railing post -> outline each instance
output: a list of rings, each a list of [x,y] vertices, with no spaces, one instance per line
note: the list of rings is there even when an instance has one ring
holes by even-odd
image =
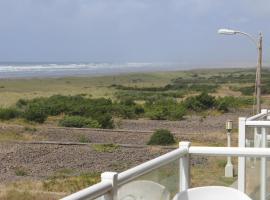
[[[183,191],[188,189],[189,187],[190,182],[190,178],[189,159],[189,152],[188,154],[180,158],[180,173],[179,171],[180,179],[179,177],[180,181],[179,187],[180,187],[179,191]],[[180,142],[179,144],[179,148],[186,148],[188,150],[190,146],[191,143],[189,142]]]
[[[239,190],[245,193],[245,182],[246,184],[245,177],[246,172],[245,174],[246,169],[245,164],[245,157],[239,157],[238,160],[238,190]],[[238,132],[239,132],[238,141],[239,144],[237,145],[240,147],[245,147],[246,129],[246,118],[242,117],[240,117],[238,127],[239,127]]]
[[[103,200],[117,200],[118,184],[117,186],[118,174],[115,172],[105,172],[101,174],[101,179],[102,183],[104,181],[109,181],[112,185],[112,189],[110,193],[106,195],[103,196]]]
[[[263,157],[261,159],[261,175],[260,179],[261,181],[260,190],[261,188],[260,194],[261,200],[266,200],[267,192],[267,180],[266,182],[267,176],[267,164],[266,159],[267,158]],[[262,138],[261,144],[262,148],[266,148],[267,146],[267,136],[266,129],[267,128],[263,127],[261,129],[261,140]]]

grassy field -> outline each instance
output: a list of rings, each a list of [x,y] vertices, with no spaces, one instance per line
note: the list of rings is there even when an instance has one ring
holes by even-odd
[[[95,97],[107,97],[114,98],[114,93],[118,90],[110,86],[114,84],[119,85],[135,87],[162,87],[170,83],[175,79],[180,77],[181,78],[191,82],[195,80],[194,75],[202,78],[206,78],[218,76],[224,77],[230,74],[248,74],[253,73],[254,70],[233,69],[214,69],[208,70],[203,70],[180,71],[172,72],[163,72],[141,73],[134,73],[111,76],[89,77],[75,77],[53,78],[43,78],[21,79],[0,79],[0,106],[9,106],[14,104],[19,98],[29,99],[42,96],[48,97],[54,94],[70,95],[81,94],[86,94]],[[239,84],[234,82],[230,83],[229,80],[227,84],[222,84],[222,86],[216,94],[223,96],[227,94],[232,95],[239,95],[239,92],[230,90],[228,86],[239,86]]]

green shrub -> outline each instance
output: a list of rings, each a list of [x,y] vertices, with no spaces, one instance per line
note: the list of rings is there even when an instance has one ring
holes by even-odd
[[[17,102],[17,106],[26,113],[25,116],[28,120],[41,122],[44,121],[40,119],[35,115],[39,114],[41,119],[44,116],[46,119],[48,115],[52,116],[62,114],[73,116],[80,116],[98,121],[102,128],[113,128],[113,122],[111,113],[113,113],[113,104],[111,100],[103,98],[93,99],[86,98],[78,95],[71,96],[54,95],[48,98],[37,98],[30,100],[20,100]],[[28,114],[34,111],[34,117]]]
[[[217,98],[216,103],[217,106],[216,106],[218,110],[224,111],[228,111],[230,109],[234,109],[251,105],[253,105],[253,99],[251,98],[243,97],[239,97],[227,96],[225,97],[221,97]]]
[[[151,145],[167,145],[174,144],[176,142],[174,138],[174,137],[169,130],[163,129],[160,129],[156,130],[154,134],[151,137],[148,143],[146,144]]]
[[[94,120],[90,118],[80,117],[82,116],[67,116],[58,122],[60,126],[69,127],[86,128],[99,128],[101,127],[97,120]]]
[[[27,100],[21,99],[19,99],[16,104],[17,107],[20,108],[21,108],[27,105]]]
[[[106,129],[110,129],[114,128],[114,122],[112,116],[109,114],[104,114],[102,115],[96,116],[96,119],[101,126],[101,127]]]
[[[201,111],[209,109],[214,107],[216,103],[215,97],[207,94],[207,93],[204,92],[199,95],[190,97],[188,97],[184,102],[186,107],[191,110],[197,111]]]
[[[186,114],[186,110],[184,106],[182,105],[177,105],[175,108],[170,110],[170,113],[168,118],[171,120],[181,120],[183,119],[185,114]]]
[[[228,112],[229,110],[230,105],[229,102],[224,99],[219,100],[221,101],[217,101],[217,107],[216,105],[217,110],[221,111],[222,112]]]
[[[147,115],[150,119],[155,120],[166,120],[167,118],[168,112],[166,111],[168,111],[165,107],[161,107],[155,106],[157,107],[152,107],[152,108],[148,110]]]
[[[147,115],[150,119],[161,120],[179,120],[183,119],[184,115],[186,114],[186,110],[183,104],[182,103],[178,103],[175,99],[168,98],[164,99],[165,98],[154,101],[147,101],[145,105],[146,111],[146,117]]]
[[[17,118],[20,114],[20,113],[17,109],[13,108],[0,108],[0,119],[3,120],[9,120],[15,118]]]
[[[33,121],[35,122],[42,123],[47,120],[48,115],[46,111],[46,110],[45,106],[39,103],[32,103],[27,106],[24,112],[24,118],[29,121]]]

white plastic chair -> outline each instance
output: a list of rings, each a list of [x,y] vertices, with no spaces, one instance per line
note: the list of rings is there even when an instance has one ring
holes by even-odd
[[[139,180],[138,181],[134,181],[124,185],[118,190],[118,200],[169,200],[170,198],[170,194],[168,190],[163,186],[157,183],[151,181]]]
[[[233,188],[218,186],[209,186],[205,187],[202,187],[192,188],[179,193],[172,199],[174,200],[251,200],[247,195]]]

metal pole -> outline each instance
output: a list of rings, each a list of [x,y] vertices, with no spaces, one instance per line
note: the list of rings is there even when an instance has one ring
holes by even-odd
[[[262,33],[259,33],[258,51],[258,61],[256,73],[256,88],[257,92],[256,95],[256,104],[257,102],[256,108],[257,114],[260,113],[261,109],[261,77],[262,61],[262,42],[263,38]]]

